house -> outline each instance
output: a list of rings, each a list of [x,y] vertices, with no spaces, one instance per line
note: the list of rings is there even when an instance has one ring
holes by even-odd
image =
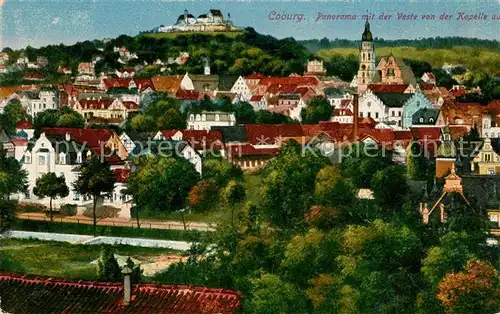
[[[239,166],[243,170],[263,168],[268,162],[278,154],[280,148],[257,148],[251,144],[245,143],[239,143],[231,145],[226,147],[228,161],[234,164]]]
[[[46,76],[42,73],[26,73],[25,75],[24,73],[23,79],[27,81],[41,81],[45,80]]]
[[[27,104],[26,113],[34,118],[40,113],[50,109],[56,110],[59,109],[59,90],[54,87],[42,87],[38,93],[35,98],[28,99]]]
[[[136,157],[145,156],[158,156],[169,157],[184,158],[194,165],[197,172],[202,176],[202,161],[201,157],[188,141],[174,140],[149,140],[146,142],[136,142],[135,147],[129,155],[129,159],[131,160]]]
[[[213,112],[203,111],[198,114],[190,114],[187,121],[188,129],[195,130],[209,130],[213,127],[220,126],[232,126],[236,124],[234,113],[222,112]]]
[[[499,151],[500,153],[500,148],[496,140],[493,144],[491,138],[486,138],[480,148],[476,156],[473,160],[473,162],[471,166],[471,170],[480,175],[496,175],[500,174],[500,158]]]
[[[219,86],[219,76],[217,75],[198,75],[186,74],[192,82],[194,90],[202,92],[214,91],[218,90]]]
[[[351,124],[353,123],[353,114],[351,110],[347,108],[341,108],[337,109],[334,109],[333,115],[332,118],[332,122]]]
[[[413,114],[412,118],[411,127],[427,126],[431,126],[435,125],[439,113],[439,109],[429,108],[420,108]]]
[[[327,71],[326,70],[323,64],[323,60],[308,60],[306,71],[303,75],[322,76],[326,76]]]
[[[66,279],[0,273],[0,291],[1,307],[0,312],[5,311],[9,313],[31,313],[35,308],[38,313],[66,313],[70,314],[83,313],[103,314],[108,313],[120,314],[133,313],[138,314],[153,313],[157,314],[182,313],[230,314],[239,312],[242,298],[241,293],[232,290],[218,289],[187,285],[171,285],[148,283],[131,284],[130,275],[125,275],[124,283],[114,282],[73,282]]]
[[[247,81],[243,76],[239,76],[232,87],[231,87],[230,91],[239,95],[243,100],[248,101],[251,99],[252,95],[251,89],[247,83]]]
[[[368,88],[361,96],[359,100],[359,118],[366,118],[364,117],[372,118],[378,122],[382,122],[396,129],[402,129],[402,117],[404,104],[413,96],[411,94],[397,93],[374,93]]]
[[[485,112],[482,117],[482,126],[480,134],[482,138],[488,137],[493,138],[500,137],[500,124],[499,126],[500,120],[500,100],[492,100],[488,105],[485,110]]]
[[[369,84],[368,87],[373,93],[411,93],[415,92],[415,88],[414,85],[408,84],[382,84],[379,83],[375,84]]]
[[[24,66],[28,64],[29,62],[28,56],[27,58],[24,54],[21,54],[19,58],[16,60],[16,64],[20,66]]]
[[[115,73],[118,78],[132,78],[135,74],[135,70],[130,68],[126,68],[128,69],[118,70],[116,70]]]
[[[431,72],[426,72],[422,75],[421,80],[422,82],[434,85],[436,84],[436,79],[433,73]]]
[[[263,95],[253,95],[249,100],[249,102],[252,106],[254,110],[255,111],[262,110],[266,110],[268,107],[268,103],[267,98]]]
[[[83,75],[95,76],[95,72],[94,65],[92,62],[82,62],[78,64],[78,74]]]
[[[376,69],[381,74],[381,78],[380,82],[384,84],[409,84],[416,85],[416,81],[415,77],[411,68],[404,63],[403,60],[392,55],[388,57],[382,57]]]
[[[48,66],[49,63],[47,58],[42,56],[38,56],[37,59],[36,63],[40,68],[44,68]]]
[[[75,102],[73,109],[82,115],[87,119],[97,118],[106,120],[109,123],[119,124],[126,120],[131,114],[138,112],[140,109],[138,104],[134,102],[124,101],[117,99],[114,100],[110,99],[99,99],[95,100],[83,99]]]
[[[212,156],[220,157],[224,157],[224,145],[221,131],[217,130],[189,130],[166,130],[160,131],[154,136],[154,140],[162,140],[183,141],[188,143],[195,151],[201,155],[205,155],[212,154]]]
[[[132,130],[127,132],[122,132],[119,137],[119,140],[121,144],[125,149],[127,153],[127,154],[131,154],[131,152],[137,147],[135,146],[142,145],[139,143],[143,143],[153,139],[154,138],[156,133],[152,132],[137,132]]]
[[[194,90],[193,83],[189,77],[190,76],[184,75],[186,76],[154,76],[151,78],[154,88],[157,92],[161,92],[166,93],[170,95],[175,95],[180,90]]]
[[[446,103],[441,107],[436,125],[460,126],[464,126],[469,130],[475,126],[478,128],[480,135],[481,133],[483,116],[486,111],[486,107],[478,103],[459,103],[452,102]]]
[[[59,66],[58,68],[58,72],[66,75],[70,75],[72,74],[72,70],[66,67]]]
[[[406,101],[403,106],[403,113],[402,128],[408,128],[412,126],[413,118],[414,114],[419,110],[424,108],[429,109],[434,109],[433,104],[427,99],[423,93],[422,94],[418,88]]]
[[[8,67],[6,65],[0,64],[0,74],[5,74],[9,72]]]
[[[219,81],[217,91],[222,92],[230,92],[235,84],[241,76],[235,75],[225,75],[221,74],[220,76],[219,74]]]
[[[278,106],[291,106],[293,107],[298,106],[301,101],[301,99],[300,94],[297,94],[293,93],[291,94],[280,94],[278,97]]]
[[[248,139],[248,142],[258,149],[265,148],[280,148],[286,140],[291,139],[297,140],[300,143],[305,144],[304,133],[301,124],[248,124],[244,125]]]
[[[325,88],[324,91],[325,98],[329,101],[332,107],[339,108],[341,107],[343,101],[348,100],[352,100],[352,95],[349,91],[337,88]]]
[[[0,127],[0,143],[6,153],[7,157],[15,157],[15,147],[13,141],[12,143],[12,139],[2,127]]]

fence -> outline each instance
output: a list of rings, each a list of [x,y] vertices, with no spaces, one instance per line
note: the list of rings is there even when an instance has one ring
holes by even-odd
[[[144,221],[140,223],[140,229],[150,229],[173,230],[179,230],[183,231],[185,229],[183,224],[178,222],[150,222]],[[67,223],[71,223],[93,225],[93,219],[85,217],[54,217],[52,222]],[[128,222],[124,222],[116,221],[112,219],[106,220],[97,220],[97,225],[100,226],[127,227],[137,228],[137,222],[132,221]],[[38,214],[23,213],[16,216],[19,219],[43,221],[51,222],[50,217]],[[215,231],[215,229],[211,227],[197,224],[198,225],[191,225],[188,221],[186,224],[186,230],[191,231]]]

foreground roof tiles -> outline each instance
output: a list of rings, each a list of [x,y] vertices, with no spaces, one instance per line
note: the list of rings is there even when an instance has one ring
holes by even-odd
[[[129,305],[123,305],[123,287],[122,283],[96,282],[70,282],[58,279],[12,275],[0,273],[0,296],[2,300],[2,310],[12,313],[42,313],[46,314],[55,313],[90,313],[94,314],[105,313],[123,314],[128,313],[153,313],[158,314],[169,313],[235,313],[241,305],[240,293],[232,290],[214,289],[204,287],[181,285],[139,284],[132,286],[131,301]]]

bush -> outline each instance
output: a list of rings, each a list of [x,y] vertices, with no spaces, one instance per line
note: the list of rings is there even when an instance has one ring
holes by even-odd
[[[113,218],[117,217],[120,210],[121,209],[110,206],[101,206],[96,208],[96,216],[98,219],[109,218]],[[87,217],[93,217],[93,213],[92,208],[88,208],[84,211],[83,215]]]
[[[60,207],[60,214],[64,216],[75,216],[77,213],[77,205],[75,204],[65,204]]]
[[[17,209],[18,212],[31,213],[43,213],[47,211],[48,209],[48,207],[44,205],[36,203],[24,203],[24,202],[18,204]]]

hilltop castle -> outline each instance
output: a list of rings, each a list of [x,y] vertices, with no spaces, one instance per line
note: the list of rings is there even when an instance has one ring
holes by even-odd
[[[229,12],[226,20],[221,11],[212,9],[208,13],[200,15],[196,18],[185,9],[184,14],[179,16],[175,24],[167,26],[160,26],[154,31],[159,32],[220,32],[235,31],[240,30],[234,26],[230,18]]]

